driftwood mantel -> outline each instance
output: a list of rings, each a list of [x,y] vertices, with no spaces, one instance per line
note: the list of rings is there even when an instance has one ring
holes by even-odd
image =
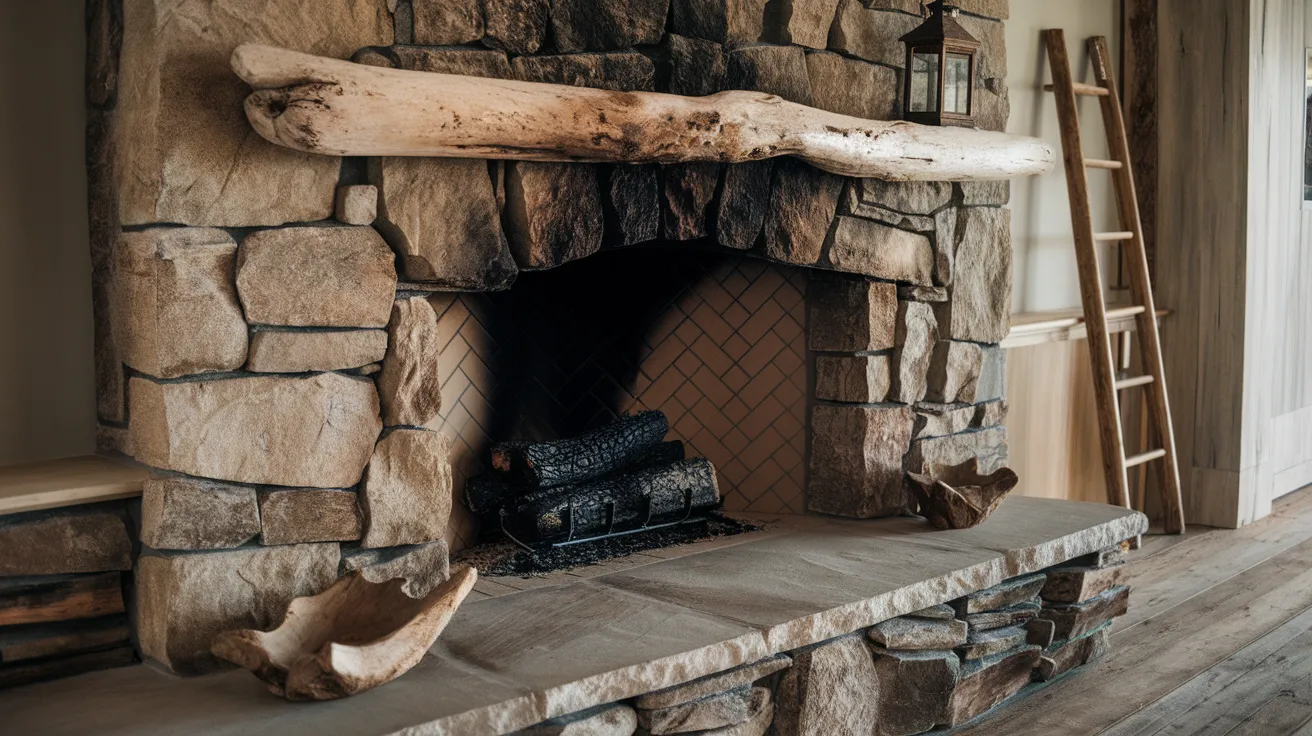
[[[673,163],[691,161],[743,162],[791,154],[834,174],[899,181],[950,181],[1003,179],[1046,173],[1055,165],[1055,151],[1042,140],[984,131],[866,120],[823,111],[759,92],[729,91],[701,98],[642,92],[624,92],[373,67],[261,45],[243,45],[234,52],[231,66],[255,90],[244,103],[251,125],[268,141],[302,151],[337,156],[409,156],[510,159],[561,162]]]

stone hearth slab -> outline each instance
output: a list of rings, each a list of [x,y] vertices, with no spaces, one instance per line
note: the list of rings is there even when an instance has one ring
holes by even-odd
[[[563,576],[559,582],[466,603],[423,663],[397,681],[347,700],[316,704],[284,703],[244,671],[184,681],[141,667],[112,670],[1,692],[0,709],[14,732],[51,734],[154,735],[193,733],[245,736],[333,733],[354,736],[412,733],[470,736],[505,733],[553,717],[656,690],[870,626],[1114,544],[1147,531],[1142,514],[1102,505],[1017,497],[1008,500],[988,522],[973,530],[935,531],[918,519],[857,522],[810,518],[747,541],[584,578]]]

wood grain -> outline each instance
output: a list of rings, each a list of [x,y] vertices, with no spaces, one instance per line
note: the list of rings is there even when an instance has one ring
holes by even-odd
[[[116,572],[99,574],[0,579],[0,626],[54,622],[96,617],[125,612],[122,590],[121,574]]]
[[[149,471],[145,468],[98,455],[88,455],[19,465],[0,467],[0,515],[35,510],[84,504],[140,496],[143,481],[149,477]]]

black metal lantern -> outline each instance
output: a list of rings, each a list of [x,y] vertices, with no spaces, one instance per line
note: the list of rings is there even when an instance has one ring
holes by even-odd
[[[904,120],[929,125],[974,127],[975,67],[980,42],[964,29],[956,19],[959,10],[938,0],[929,5],[931,15],[925,23],[901,38],[907,49],[904,91]]]

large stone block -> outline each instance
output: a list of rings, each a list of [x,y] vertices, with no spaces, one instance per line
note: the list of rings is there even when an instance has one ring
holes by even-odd
[[[264,373],[293,373],[327,371],[359,368],[382,360],[387,348],[387,334],[381,330],[345,330],[313,331],[259,330],[252,335],[247,370]]]
[[[820,405],[812,409],[812,430],[813,436],[808,483],[808,509],[814,512],[854,518],[873,518],[900,514],[906,512],[908,501],[903,482],[902,462],[911,441],[914,414],[909,407],[847,406]]]
[[[319,594],[337,578],[339,555],[336,543],[271,547],[251,547],[219,552],[165,554],[148,552],[139,559],[136,572],[137,621],[141,653],[175,672],[186,675],[202,674],[230,666],[210,654],[211,641],[221,632],[236,629],[272,630],[282,622],[288,605],[294,598]]]
[[[0,576],[56,575],[130,570],[132,566],[132,545],[123,515],[103,507],[85,506],[79,508],[21,513],[0,518]]]
[[[721,165],[713,162],[688,162],[662,166],[662,190],[664,237],[669,240],[685,241],[703,238],[709,234],[709,211],[717,189]]]
[[[956,185],[960,188],[962,196],[962,204],[966,206],[1004,206],[1008,204],[1010,199],[1010,180],[991,180],[989,181],[980,181],[960,182]]]
[[[999,343],[1008,335],[1011,300],[1012,251],[1010,225],[1010,210],[1001,208],[963,208],[959,210],[952,244],[953,272],[950,301],[937,307],[941,332],[945,339],[990,343]]]
[[[935,726],[948,720],[950,702],[960,674],[960,662],[952,651],[932,652],[912,652],[875,650],[874,664],[878,686],[876,696],[877,710],[875,734],[879,736],[911,736],[932,730]]]
[[[771,40],[786,44],[793,44],[816,49],[824,49],[827,43],[830,28],[834,21],[838,0],[779,0],[774,3],[767,4],[767,16],[766,36]]]
[[[143,483],[141,514],[141,542],[149,547],[159,550],[203,550],[236,548],[252,539],[260,532],[260,517],[256,491],[253,487],[228,484],[196,478],[178,477],[156,477]]]
[[[370,160],[370,178],[380,191],[378,229],[400,258],[402,272],[407,280],[436,283],[449,288],[472,291],[489,291],[510,288],[518,271],[501,227],[499,207],[486,163],[480,160],[385,157]]]
[[[748,250],[755,246],[764,227],[770,196],[774,162],[772,158],[759,161],[726,165],[715,229],[717,241],[720,245],[740,250]]]
[[[925,398],[927,387],[927,377],[934,348],[938,341],[938,327],[932,306],[922,302],[899,301],[895,327],[896,347],[893,358],[892,385],[890,395],[891,400],[906,404],[914,404]]]
[[[771,194],[765,217],[764,253],[766,257],[780,262],[798,265],[813,265],[819,261],[837,211],[844,184],[843,178],[822,171],[792,158],[784,158],[776,163]]]
[[[1034,675],[1034,679],[1041,682],[1046,682],[1103,656],[1110,650],[1109,626],[1104,626],[1093,633],[1083,637],[1058,644],[1044,651]]]
[[[484,23],[480,0],[411,0],[413,31],[413,42],[417,44],[441,46],[462,44],[477,41],[484,36]]]
[[[346,572],[360,571],[362,576],[370,582],[381,583],[394,579],[405,579],[402,591],[412,598],[422,598],[449,578],[449,548],[445,541],[439,540],[434,542],[416,545],[386,548],[342,548],[342,565]]]
[[[266,489],[259,493],[259,511],[261,527],[261,543],[268,546],[320,542],[351,541],[359,539],[362,531],[362,519],[355,492],[340,490],[304,489]]]
[[[1042,598],[1046,601],[1058,603],[1075,603],[1094,598],[1121,584],[1125,576],[1125,566],[1114,566],[1106,568],[1080,567],[1066,567],[1050,570],[1041,592]]]
[[[727,79],[727,70],[723,45],[716,42],[673,34],[667,34],[664,49],[667,56],[667,93],[689,96],[703,96],[713,94],[723,90]]]
[[[671,30],[676,33],[734,46],[760,41],[763,32],[766,0],[673,0]]]
[[[562,52],[626,49],[642,45],[653,45],[659,43],[664,33],[670,0],[628,0],[624,2],[609,0],[553,0],[551,12],[551,24],[557,47]]]
[[[982,348],[981,370],[973,400],[977,402],[992,402],[1006,397],[1006,361],[1007,351],[999,345],[989,345]]]
[[[393,20],[386,0],[318,0],[308,13],[302,0],[223,0],[180,4],[171,0],[143,0],[123,3],[123,39],[119,70],[116,136],[116,172],[121,220],[125,226],[161,222],[216,226],[266,226],[330,218],[341,163],[338,158],[298,152],[266,142],[250,128],[242,104],[251,89],[230,71],[229,57],[238,44],[263,43],[345,60],[360,47],[393,43]]]
[[[782,677],[777,690],[774,727],[778,736],[833,736],[837,734],[872,734],[877,724],[876,696],[879,687],[878,678],[870,648],[861,637],[849,636],[794,654],[794,665]]]
[[[398,300],[393,306],[388,329],[389,339],[385,358],[377,380],[384,422],[388,426],[423,426],[437,416],[442,406],[439,360],[441,348],[435,311],[424,297],[412,297]]]
[[[850,58],[832,52],[807,53],[806,59],[813,106],[824,110],[865,119],[884,120],[897,117],[900,92],[898,73],[890,68]]]
[[[381,327],[386,325],[397,282],[393,253],[374,229],[367,227],[323,227],[311,226],[258,231],[246,236],[238,252],[236,288],[250,323],[283,326],[352,327]]]
[[[596,253],[601,247],[604,230],[604,223],[596,165],[516,162],[507,167],[505,219],[511,250],[520,268],[529,269],[552,268]]]
[[[515,77],[525,81],[624,91],[653,91],[655,87],[655,66],[647,56],[633,51],[574,54],[545,56],[522,56],[515,59],[512,64]]]
[[[546,39],[550,18],[550,0],[481,0],[485,16],[485,36],[482,43],[518,55],[533,54],[539,50]]]
[[[808,305],[810,312],[809,347],[815,351],[838,352],[878,351],[893,348],[895,344],[895,327],[898,304],[896,286],[888,283],[868,281],[864,279],[822,277],[812,279],[808,289]]]
[[[932,286],[934,250],[930,239],[925,235],[854,217],[839,216],[834,229],[829,251],[829,261],[836,270],[922,286]]]
[[[156,228],[122,234],[118,239],[113,266],[114,282],[111,294],[113,329],[117,352],[122,362],[143,373],[165,378],[208,372],[236,370],[245,362],[247,328],[232,279],[237,249],[236,242],[224,231],[207,228]]]
[[[870,9],[864,0],[840,0],[834,22],[829,32],[828,48],[850,56],[900,69],[905,66],[905,46],[899,39],[924,22],[918,13],[914,15]]]
[[[964,661],[974,661],[1004,653],[1026,645],[1030,636],[1027,623],[989,630],[972,630],[967,643],[957,651]]]
[[[902,213],[914,215],[930,215],[950,204],[953,194],[953,184],[946,182],[890,182],[877,179],[863,179],[858,182],[859,199],[864,203],[873,204]]]
[[[651,241],[659,238],[661,223],[661,193],[660,166],[650,164],[636,165],[619,164],[609,168],[603,187],[607,195],[608,206],[604,208],[606,223],[606,243],[612,245],[630,245]]]
[[[391,432],[377,444],[362,487],[361,500],[365,517],[365,528],[361,547],[372,548],[428,543],[443,538],[452,508],[453,481],[448,455],[451,441],[443,434],[417,429],[399,429]]]
[[[915,405],[916,419],[913,435],[914,439],[919,439],[957,434],[971,428],[978,409],[973,405],[921,403]]]
[[[960,616],[1004,609],[1030,601],[1044,588],[1047,578],[1044,573],[1036,573],[1007,580],[997,585],[974,593],[952,602],[954,608]]]
[[[929,401],[947,404],[956,403],[975,403],[983,358],[983,350],[978,344],[944,340],[935,345],[930,365],[927,397]]]
[[[868,630],[867,634],[869,638],[881,647],[886,649],[910,651],[921,650],[949,650],[967,643],[968,629],[965,621],[954,619],[932,619],[913,617],[900,617],[883,622]]]
[[[463,47],[439,48],[416,46],[395,46],[386,50],[395,60],[394,66],[400,69],[501,79],[515,79],[508,57],[505,52],[492,49],[467,48]]]
[[[907,472],[932,475],[940,472],[943,468],[956,466],[978,457],[981,472],[989,474],[1006,465],[1007,456],[1007,436],[1005,427],[996,427],[942,437],[919,439],[912,443],[911,450],[906,459]]]
[[[1030,682],[1033,670],[1038,665],[1041,651],[1038,647],[1027,647],[1012,653],[1005,653],[971,663],[963,667],[960,680],[951,698],[946,726],[953,727],[963,724],[985,713],[1017,693]]]
[[[891,384],[890,355],[852,356],[816,356],[816,398],[820,400],[850,403],[879,403],[887,400]]]
[[[1042,619],[1053,621],[1055,625],[1054,637],[1058,641],[1077,638],[1090,633],[1115,618],[1128,613],[1130,590],[1129,586],[1116,586],[1091,599],[1073,604],[1051,604],[1045,606],[1039,615]]]
[[[161,383],[133,377],[129,387],[131,407],[130,433],[137,459],[152,466],[198,476],[248,483],[333,488],[348,488],[359,481],[382,427],[377,392],[372,381],[329,372],[306,377],[253,377],[201,382]]]
[[[805,52],[801,48],[793,46],[757,45],[733,49],[727,53],[727,85],[729,89],[760,91],[776,95],[790,101],[806,105],[811,104],[811,90]]]
[[[372,225],[377,218],[378,188],[372,185],[346,185],[338,187],[336,191],[334,207],[334,216],[340,222],[351,225]]]

